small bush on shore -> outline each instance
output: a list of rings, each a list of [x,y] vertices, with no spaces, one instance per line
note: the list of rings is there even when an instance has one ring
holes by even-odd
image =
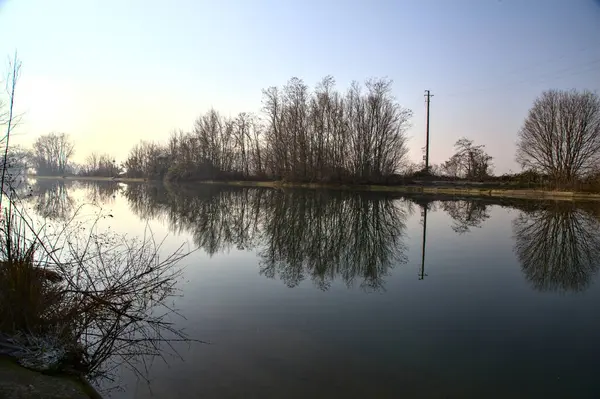
[[[36,233],[31,222],[12,205],[4,212],[0,232],[0,353],[14,356],[24,365],[34,365],[41,371],[62,371],[83,373],[92,378],[102,376],[119,365],[131,366],[143,377],[141,370],[136,367],[136,356],[164,356],[169,353],[170,344],[174,341],[193,342],[166,319],[175,311],[166,304],[167,300],[177,293],[176,285],[181,272],[178,262],[187,255],[181,247],[163,260],[160,254],[161,244],[156,242],[149,229],[142,238],[134,238],[98,231],[97,222],[108,215],[96,215],[89,228],[71,219],[60,232],[49,234]],[[42,353],[59,353],[50,360],[53,364],[41,364]],[[37,347],[22,347],[30,344]]]

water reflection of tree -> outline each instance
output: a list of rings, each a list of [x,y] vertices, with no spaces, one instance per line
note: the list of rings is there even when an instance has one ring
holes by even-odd
[[[267,193],[263,190],[252,189],[234,190],[210,190],[205,192],[205,196],[197,196],[187,204],[185,200],[174,203],[180,207],[174,209],[175,213],[170,215],[171,220],[176,220],[178,215],[186,215],[187,219],[194,224],[194,238],[197,244],[211,254],[230,249],[232,247],[242,250],[255,248],[259,237],[259,221],[265,211],[261,208],[263,196]]]
[[[226,251],[234,247],[240,249],[251,249],[257,246],[259,217],[261,216],[262,197],[267,194],[267,190],[257,189],[244,189],[212,186],[206,185],[200,190],[195,190],[191,192],[183,190],[173,191],[160,186],[135,185],[129,187],[125,194],[129,201],[132,211],[145,220],[160,218],[169,225],[170,230],[175,233],[189,232],[192,236],[196,245],[212,255],[218,252]]]
[[[379,196],[338,192],[308,191],[283,191],[251,188],[207,187],[192,193],[159,190],[150,195],[141,186],[126,193],[132,204],[132,210],[141,215],[164,213],[172,231],[190,231],[196,244],[210,254],[232,249],[257,249],[260,257],[260,273],[271,278],[278,277],[289,286],[294,286],[307,277],[322,289],[327,289],[337,277],[350,286],[360,279],[361,286],[374,289],[383,289],[384,278],[394,265],[405,262],[403,238],[408,207],[398,201]]]
[[[127,189],[123,192],[128,201],[131,211],[137,215],[141,219],[145,221],[163,216],[168,208],[166,198],[166,193],[165,188],[159,185],[137,183],[127,184]]]
[[[593,213],[583,208],[579,208],[571,203],[564,202],[541,206],[521,213],[513,222],[513,229],[516,241],[515,250],[525,275],[535,288],[542,291],[582,291],[588,286],[600,263],[600,223]]]
[[[79,186],[85,189],[86,196],[86,200],[91,203],[100,205],[113,203],[116,195],[122,189],[118,182],[110,181],[87,181],[83,180],[78,182],[78,186]]]
[[[395,264],[406,262],[403,239],[405,226],[406,212],[398,202],[375,196],[336,194],[313,191],[278,195],[272,206],[272,210],[267,213],[264,227],[265,247],[261,252],[261,273],[269,277],[279,276],[288,286],[295,286],[308,275],[319,288],[327,289],[336,277],[340,278],[348,285],[353,285],[357,279],[363,287],[373,289],[383,288],[384,278]]]
[[[62,181],[57,180],[55,181],[37,181],[32,187],[32,195],[31,197],[34,202],[33,206],[36,213],[40,216],[51,220],[64,221],[71,217],[74,211],[75,205],[75,201],[69,194],[68,189]]]
[[[441,203],[443,209],[453,220],[452,228],[456,233],[461,234],[467,233],[473,228],[481,227],[481,224],[490,217],[490,215],[487,209],[487,204],[478,200],[456,200],[454,201],[445,201]]]

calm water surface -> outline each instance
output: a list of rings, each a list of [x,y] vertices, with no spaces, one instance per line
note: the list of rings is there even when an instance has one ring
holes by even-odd
[[[600,287],[596,280],[600,257],[600,204],[483,200],[442,200],[431,197],[408,197],[323,191],[248,189],[207,186],[173,189],[141,184],[44,183],[34,184],[31,210],[53,221],[66,217],[82,203],[95,202],[114,215],[107,228],[133,235],[142,234],[147,224],[159,238],[168,235],[163,248],[165,255],[184,242],[199,250],[184,260],[182,296],[174,299],[174,305],[186,319],[175,320],[191,336],[211,343],[177,347],[184,360],[154,361],[149,370],[150,385],[123,369],[117,382],[124,388],[112,397],[230,398],[410,398],[593,398],[600,397]]]

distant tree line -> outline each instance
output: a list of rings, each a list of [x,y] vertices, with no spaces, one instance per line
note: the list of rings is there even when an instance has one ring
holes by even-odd
[[[57,175],[76,173],[86,176],[125,176],[176,181],[207,180],[278,180],[300,182],[346,183],[399,183],[398,175],[410,178],[433,178],[502,181],[532,184],[548,184],[555,188],[577,188],[584,184],[600,190],[600,98],[597,93],[553,90],[544,92],[535,101],[518,134],[516,158],[523,169],[520,173],[493,177],[493,160],[484,147],[463,136],[455,144],[455,152],[447,161],[437,165],[414,164],[407,160],[407,129],[413,112],[401,106],[391,94],[392,81],[385,79],[370,79],[362,86],[356,82],[344,93],[336,90],[334,78],[327,76],[311,92],[301,79],[292,78],[282,87],[271,87],[263,91],[262,114],[241,113],[234,117],[227,117],[212,109],[197,118],[190,132],[174,131],[165,143],[142,141],[133,147],[123,163],[119,164],[108,154],[91,154],[83,165],[76,167],[70,160],[75,148],[67,134],[53,133],[39,137],[30,152],[23,152],[28,164],[40,174]]]
[[[94,152],[86,158],[86,162],[78,168],[78,174],[82,176],[99,177],[114,177],[120,175],[121,169],[114,158],[107,154],[101,154]]]

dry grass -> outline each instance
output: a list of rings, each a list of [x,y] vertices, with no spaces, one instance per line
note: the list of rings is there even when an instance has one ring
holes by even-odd
[[[60,295],[51,282],[46,276],[45,269],[35,267],[32,261],[37,243],[26,240],[25,227],[10,208],[4,213],[0,232],[0,255],[2,259],[0,263],[0,331],[11,334],[19,331],[23,331],[44,333],[53,322],[55,315],[53,311],[59,301]]]
[[[92,378],[108,375],[118,367],[125,365],[134,369],[140,377],[145,377],[145,361],[157,356],[178,355],[171,344],[176,341],[193,342],[190,338],[174,327],[169,318],[177,311],[169,306],[167,301],[177,294],[177,283],[182,271],[176,264],[188,254],[181,247],[165,258],[161,258],[161,243],[157,243],[149,229],[142,238],[134,238],[98,231],[97,222],[108,215],[96,215],[91,227],[71,220],[59,231],[49,234],[34,230],[31,222],[12,205],[5,211],[0,232],[0,333],[5,336],[25,335],[40,337],[50,336],[60,341],[68,353],[64,369],[80,371]]]

